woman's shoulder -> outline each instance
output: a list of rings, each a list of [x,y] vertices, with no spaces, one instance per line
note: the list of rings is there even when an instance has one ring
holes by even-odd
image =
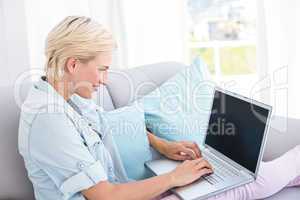
[[[33,149],[54,148],[56,145],[63,144],[67,141],[71,142],[73,141],[81,143],[81,138],[69,117],[63,112],[52,112],[49,110],[41,108],[37,108],[37,112],[36,110],[25,111],[23,110],[20,117],[19,132],[19,148],[21,153],[29,152]]]
[[[56,119],[56,118],[61,117],[66,118],[68,115],[73,116],[72,111],[73,111],[65,100],[58,94],[52,89],[48,86],[44,84],[47,84],[45,83],[38,82],[32,86],[28,93],[26,98],[21,107],[21,120],[25,120],[27,123],[32,124],[34,119],[35,119],[39,116]]]
[[[33,85],[30,89],[21,107],[21,112],[24,111],[31,111],[31,112],[39,110],[42,107],[47,105],[47,101],[48,97],[47,93],[44,92],[38,89],[37,89],[36,85]]]

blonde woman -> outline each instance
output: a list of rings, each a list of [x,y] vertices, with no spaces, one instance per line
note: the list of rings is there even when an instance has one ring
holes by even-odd
[[[55,200],[64,199],[96,199],[106,200],[117,199],[151,199],[176,186],[181,186],[192,182],[202,176],[212,172],[211,167],[205,160],[199,159],[185,162],[173,171],[167,174],[142,181],[120,184],[125,181],[123,175],[117,172],[119,167],[113,165],[113,158],[105,145],[100,137],[88,124],[67,102],[74,93],[86,98],[90,98],[93,91],[104,82],[108,66],[110,66],[112,51],[115,47],[111,34],[99,24],[86,17],[67,17],[49,33],[46,43],[46,76],[39,80],[30,91],[22,107],[19,131],[19,150],[24,159],[28,174],[34,188],[36,199],[40,200],[51,199]],[[171,148],[164,152],[167,156],[175,158],[188,159],[188,157],[179,157],[178,150],[185,152],[200,152],[192,143],[168,143]],[[160,140],[154,136],[150,136],[154,146],[161,146]]]
[[[22,107],[19,130],[19,150],[24,159],[28,174],[34,188],[36,200],[51,199],[55,200],[64,199],[112,200],[116,199],[141,200],[155,198],[174,187],[186,185],[196,180],[202,176],[213,172],[209,163],[202,158],[199,148],[192,143],[178,142],[167,142],[156,137],[150,133],[148,134],[151,145],[166,156],[172,159],[181,160],[186,160],[174,170],[166,174],[141,181],[127,183],[114,159],[113,153],[108,151],[106,146],[113,144],[104,143],[99,134],[94,131],[85,119],[67,102],[72,95],[76,94],[86,99],[91,98],[91,94],[100,84],[104,84],[107,76],[107,70],[111,63],[111,57],[115,44],[110,33],[99,24],[87,17],[70,16],[66,18],[49,33],[46,43],[46,76],[41,78],[30,91]],[[244,186],[215,198],[224,199],[249,199],[258,198],[270,195],[287,185],[290,181],[295,180],[294,185],[299,184],[295,178],[300,175],[300,147],[290,151],[279,159],[269,163],[266,169],[279,168],[283,172],[271,176],[263,168],[259,180],[251,186]],[[254,186],[262,182],[261,189]],[[177,198],[172,195],[166,198]],[[179,152],[185,152],[184,156]]]

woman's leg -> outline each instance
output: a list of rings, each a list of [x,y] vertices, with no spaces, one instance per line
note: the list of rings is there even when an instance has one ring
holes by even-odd
[[[290,184],[300,176],[300,145],[286,153],[282,156],[270,162],[262,163],[259,172],[257,179],[253,182],[237,188],[233,189],[211,198],[208,200],[245,200],[262,199],[273,195],[281,190]],[[163,200],[179,200],[174,194],[169,196],[162,199]]]
[[[290,182],[287,186],[287,187],[291,187],[300,186],[300,176],[297,177],[297,178]]]

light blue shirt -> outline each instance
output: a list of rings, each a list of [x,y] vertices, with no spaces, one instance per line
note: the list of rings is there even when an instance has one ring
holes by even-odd
[[[80,114],[54,90],[52,86],[45,81],[39,80],[31,89],[23,105],[22,104],[19,128],[19,152],[23,156],[28,175],[33,185],[36,200],[58,200],[62,199],[81,200],[85,199],[80,191],[90,188],[101,181],[120,182],[127,181],[121,164],[118,157],[113,159],[110,150],[115,157],[118,153],[111,138],[102,133],[103,141],[99,135],[99,125],[96,120],[96,115],[89,115],[94,117],[88,117],[83,114],[84,112]],[[81,105],[77,103],[79,110]],[[94,113],[98,112],[89,112],[89,114]]]
[[[97,133],[101,136],[102,139],[105,146],[113,159],[112,160],[113,163],[115,176],[117,177],[118,182],[122,182],[122,183],[131,181],[135,181],[133,180],[128,178],[122,162],[118,148],[114,140],[113,135],[109,130],[102,131],[101,126],[102,128],[101,123],[103,123],[100,116],[101,112],[105,112],[102,107],[98,106],[93,99],[89,99],[83,98],[79,96],[76,94],[74,94],[69,101],[69,104],[88,122],[90,127]]]

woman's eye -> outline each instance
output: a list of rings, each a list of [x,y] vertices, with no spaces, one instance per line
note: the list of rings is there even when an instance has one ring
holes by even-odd
[[[99,71],[104,71],[108,70],[109,67],[103,66],[99,67],[98,68]]]
[[[98,70],[101,71],[105,71],[106,69],[107,68],[99,67]]]

